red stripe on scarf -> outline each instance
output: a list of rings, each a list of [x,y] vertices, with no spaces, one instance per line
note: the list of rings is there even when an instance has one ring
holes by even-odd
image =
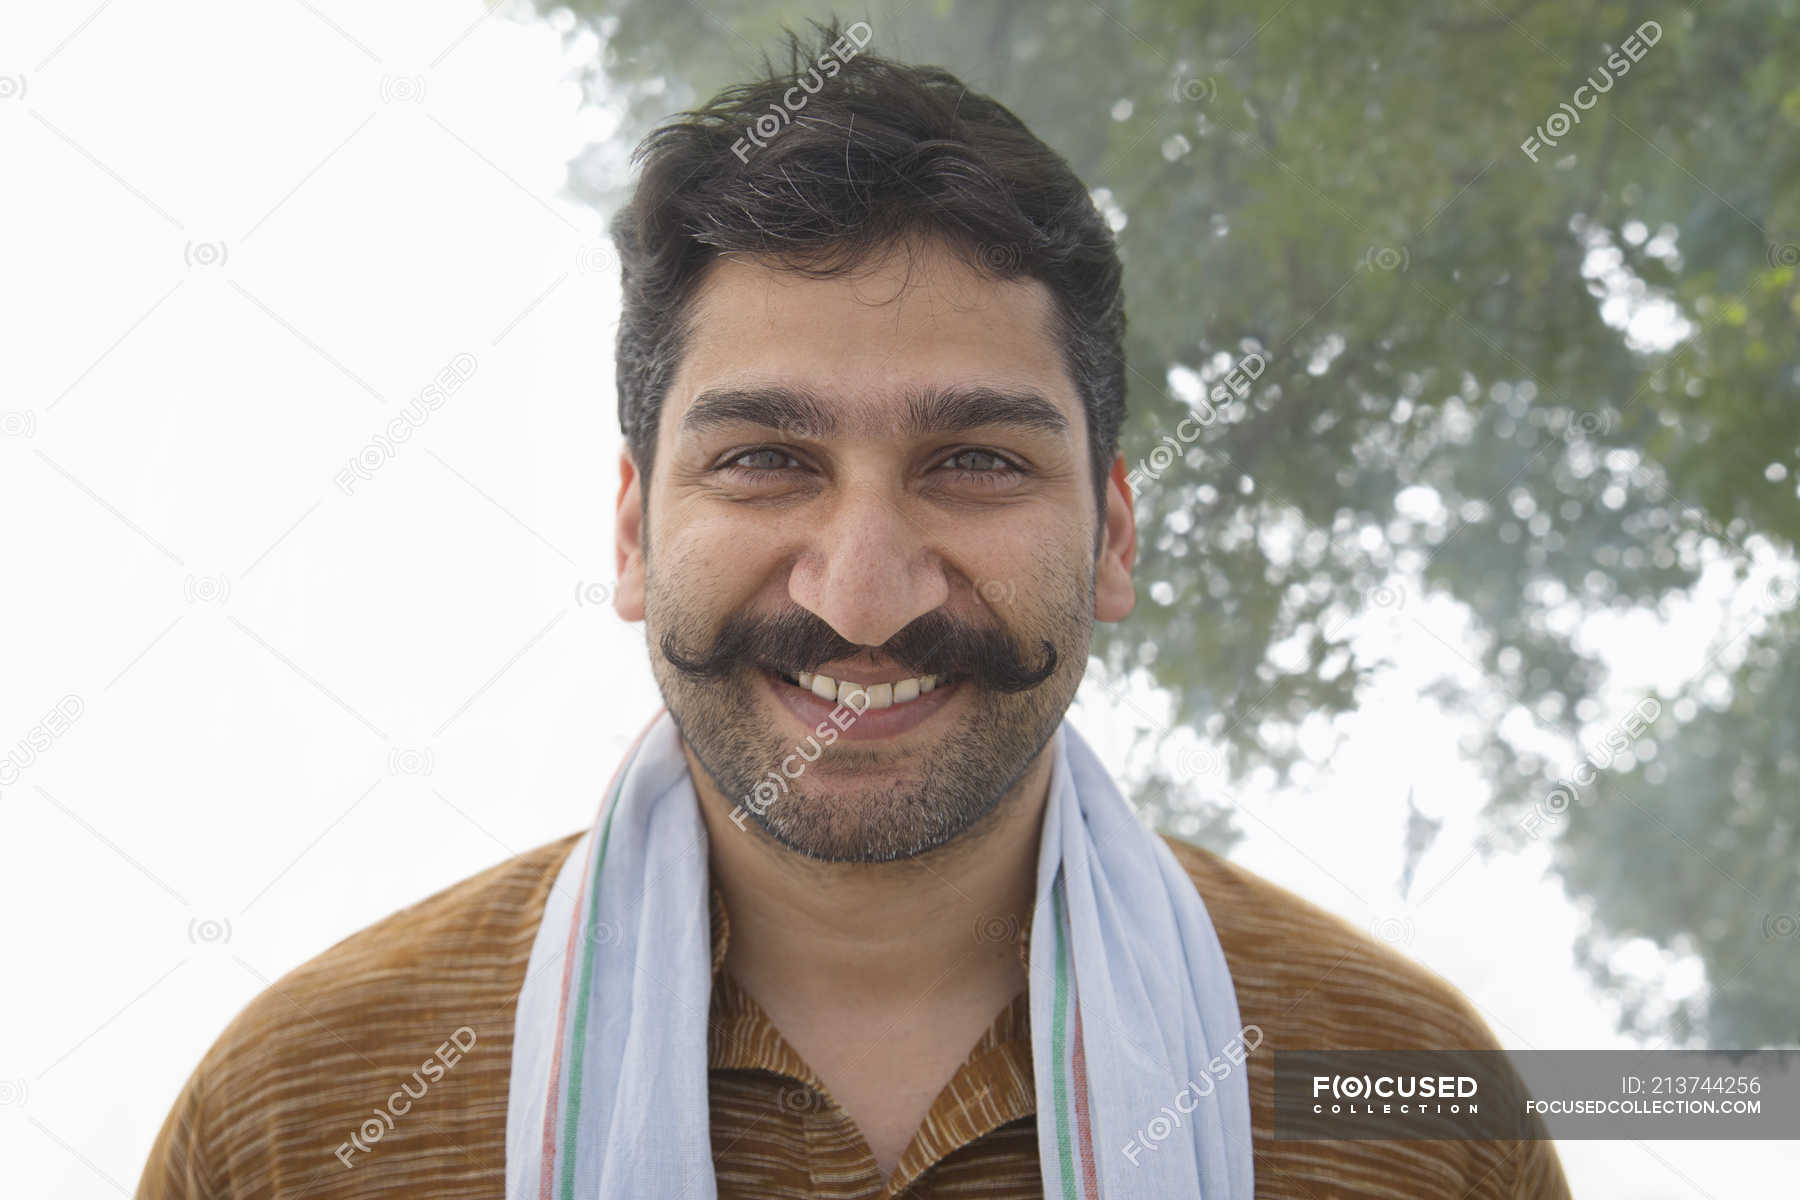
[[[663,713],[664,708],[660,705],[655,714],[639,731],[617,765],[603,792],[603,801],[590,837],[588,854],[564,952],[565,962],[556,1026],[559,1031],[554,1050],[546,1099],[542,1146],[543,1155],[539,1191],[540,1200],[553,1200],[557,1134],[556,1127],[560,1113],[557,1104],[563,1064],[568,1004],[575,965],[577,936],[583,921],[584,902],[595,875],[595,856],[598,852],[600,840],[597,833],[608,802],[614,797],[616,788],[627,765],[632,761],[641,742]]]
[[[1087,1080],[1083,1047],[1081,1011],[1078,996],[1074,1000],[1074,1031],[1071,1063],[1076,1122],[1086,1196],[1095,1197],[1099,1196],[1089,1117]]]

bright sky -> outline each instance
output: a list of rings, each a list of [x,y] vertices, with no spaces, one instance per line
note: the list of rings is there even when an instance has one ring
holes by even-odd
[[[346,935],[494,862],[587,825],[619,751],[657,704],[639,627],[620,624],[607,602],[618,445],[611,374],[617,283],[600,216],[560,197],[566,162],[611,119],[583,111],[556,34],[485,13],[478,4],[269,0],[168,5],[106,0],[93,6],[11,5],[0,19],[0,160],[7,163],[0,312],[8,384],[0,394],[0,505],[8,515],[0,745],[11,746],[68,696],[80,715],[0,796],[0,961],[0,1154],[18,1195],[63,1199],[130,1193],[174,1094],[225,1023],[268,983]],[[1328,769],[1282,795],[1241,792],[1241,863],[1383,935],[1466,991],[1507,1046],[1618,1046],[1609,1003],[1586,985],[1568,951],[1580,920],[1535,853],[1485,862],[1468,855],[1485,784],[1455,750],[1456,728],[1417,702],[1419,684],[1467,655],[1459,610],[1417,595],[1364,636],[1392,649],[1398,666],[1341,733]],[[1579,1197],[1653,1200],[1745,1194],[1800,1171],[1800,1144],[1568,1143],[1560,1148]],[[1157,697],[1138,691],[1129,706],[1083,701],[1075,719],[1121,772],[1129,728],[1159,712]],[[358,459],[378,429],[447,367],[460,380],[411,442]],[[1396,892],[1407,791],[1445,823],[1406,902]],[[1702,610],[1668,643],[1680,657],[1715,627]]]

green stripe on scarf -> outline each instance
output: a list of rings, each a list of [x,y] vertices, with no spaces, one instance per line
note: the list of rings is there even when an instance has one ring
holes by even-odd
[[[600,894],[599,875],[603,865],[613,816],[617,809],[619,793],[630,765],[629,761],[619,773],[619,778],[608,804],[593,875],[590,880],[590,910],[583,928],[589,931],[583,942],[576,1008],[568,1055],[570,1066],[569,1084],[563,1135],[563,1170],[560,1189],[562,1200],[574,1200],[574,1171],[576,1151],[586,1025],[591,991],[590,985],[595,943],[592,933],[597,921]]]
[[[1060,872],[1052,891],[1055,938],[1055,981],[1052,1035],[1054,1100],[1058,1157],[1062,1180],[1063,1200],[1078,1200],[1078,1184],[1075,1178],[1069,1109],[1070,1076],[1067,1046],[1068,973],[1063,882]]]

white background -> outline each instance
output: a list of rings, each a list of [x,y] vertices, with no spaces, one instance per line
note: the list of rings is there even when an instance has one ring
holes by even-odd
[[[0,494],[5,534],[0,569],[0,748],[13,747],[66,696],[81,715],[0,794],[0,1151],[10,1195],[60,1198],[130,1194],[176,1090],[224,1024],[268,983],[349,933],[460,878],[587,824],[619,751],[658,704],[639,627],[619,622],[608,602],[618,439],[611,368],[618,283],[601,215],[561,196],[567,160],[613,127],[566,78],[591,42],[566,53],[549,26],[488,15],[477,3],[107,2],[97,6],[11,5],[0,23],[0,371]],[[1455,749],[1458,728],[1416,699],[1424,680],[1468,667],[1460,609],[1417,596],[1358,635],[1397,664],[1354,717],[1307,735],[1322,765],[1294,789],[1238,794],[1241,862],[1389,939],[1466,991],[1508,1047],[1617,1047],[1612,1004],[1575,969],[1568,948],[1582,921],[1534,852],[1486,860],[1470,852],[1486,784]],[[1800,1172],[1800,1144],[1568,1143],[1559,1148],[1579,1198],[1759,1195]],[[1622,651],[1647,631],[1620,622],[1590,631],[1597,644],[1619,646],[1618,707],[1695,674],[1722,619],[1756,620],[1713,584],[1658,640],[1654,662]],[[335,480],[376,432],[457,355],[473,355],[477,371],[394,456],[346,494]],[[1160,720],[1160,698],[1136,688],[1125,705],[1087,690],[1074,718],[1123,777],[1130,731]],[[1410,901],[1396,887],[1407,793],[1446,826],[1420,863]],[[1700,986],[1694,967],[1645,953],[1642,966]]]

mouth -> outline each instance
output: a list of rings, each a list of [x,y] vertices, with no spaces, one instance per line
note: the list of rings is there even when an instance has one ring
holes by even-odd
[[[807,672],[789,673],[771,669],[772,674],[791,686],[801,689],[828,703],[852,702],[868,710],[878,710],[911,703],[941,687],[954,687],[959,680],[958,676],[929,674],[873,684],[835,678],[819,673]],[[867,704],[862,703],[863,698],[857,693],[866,693]]]
[[[813,672],[787,672],[764,666],[760,673],[776,699],[811,731],[828,724],[844,739],[855,740],[891,737],[919,726],[961,693],[963,680],[959,675],[923,675],[876,683],[837,678]]]

